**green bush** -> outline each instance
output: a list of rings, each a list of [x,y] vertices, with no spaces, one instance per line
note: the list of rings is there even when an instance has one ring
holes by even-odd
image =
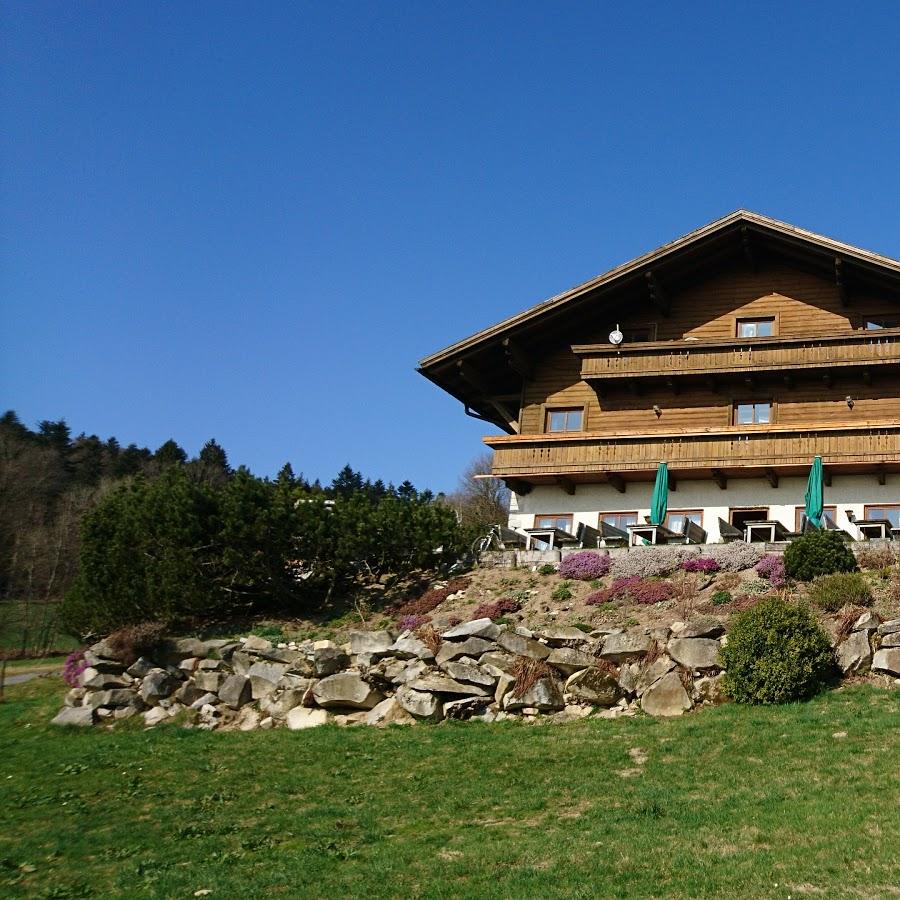
[[[805,535],[793,541],[784,554],[785,569],[788,576],[801,581],[810,581],[819,576],[837,573],[857,571],[857,565],[855,556],[838,533],[833,531],[820,531]]]
[[[829,612],[836,612],[845,605],[860,606],[867,606],[871,604],[873,599],[869,584],[861,573],[853,572],[820,576],[812,581],[808,589],[808,596],[811,603],[822,610]]]
[[[833,673],[834,661],[830,640],[807,607],[790,604],[779,598],[766,598],[735,617],[721,656],[725,671],[723,686],[727,694],[737,702],[757,704],[782,703],[805,699],[817,693]]]
[[[545,576],[552,575],[557,573],[557,566],[550,563],[545,563],[537,569],[538,574]]]
[[[569,600],[574,596],[571,590],[571,583],[568,581],[562,581],[555,589],[551,595],[551,599],[555,601],[562,602]]]
[[[730,592],[726,590],[718,590],[713,593],[711,599],[712,605],[724,605],[730,602],[732,598],[732,596]]]

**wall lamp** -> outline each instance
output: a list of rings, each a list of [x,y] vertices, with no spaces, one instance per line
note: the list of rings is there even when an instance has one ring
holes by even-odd
[[[658,419],[661,415],[661,410],[659,406],[654,404],[653,409],[653,411]]]
[[[852,397],[848,395],[846,398],[846,402],[851,411],[854,406],[854,401]]]

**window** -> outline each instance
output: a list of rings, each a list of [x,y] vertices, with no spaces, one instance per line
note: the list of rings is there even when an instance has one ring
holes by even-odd
[[[547,410],[546,430],[549,432],[570,432],[582,430],[583,414],[583,408],[569,408],[567,409],[553,409]]]
[[[734,407],[733,424],[738,425],[753,425],[768,424],[772,422],[772,401],[754,401],[752,402],[735,402]]]
[[[757,319],[737,319],[737,338],[750,338],[769,337],[774,335],[774,318],[761,318]]]
[[[535,528],[548,529],[554,528],[571,533],[573,524],[573,516],[570,514],[545,514],[545,515],[535,515]]]
[[[615,512],[611,513],[599,513],[599,522],[608,524],[620,530],[625,531],[628,525],[632,525],[637,524],[637,512]]]
[[[892,528],[900,528],[900,505],[893,505],[865,506],[865,520],[886,520],[890,522]]]
[[[703,517],[702,510],[680,510],[667,513],[665,521],[665,527],[674,532],[679,533],[683,532],[686,518],[702,528]]]
[[[795,510],[795,520],[794,529],[797,533],[801,530],[804,514],[805,516],[805,506],[797,506]],[[827,517],[834,521],[836,520],[837,510],[837,506],[823,506],[823,518]]]
[[[863,326],[865,330],[875,331],[887,328],[896,328],[900,327],[900,320],[892,318],[887,318],[879,316],[867,317],[863,320]]]

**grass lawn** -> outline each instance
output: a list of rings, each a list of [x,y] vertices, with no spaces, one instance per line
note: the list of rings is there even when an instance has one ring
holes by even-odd
[[[10,688],[0,714],[0,897],[189,897],[206,888],[210,897],[617,897],[884,897],[900,895],[900,692],[854,686],[805,704],[778,708],[721,707],[675,720],[586,721],[566,726],[453,724],[390,730],[321,728],[302,732],[208,733],[166,727],[146,732],[130,723],[115,731],[62,731],[46,725],[61,700],[60,682],[44,679]]]

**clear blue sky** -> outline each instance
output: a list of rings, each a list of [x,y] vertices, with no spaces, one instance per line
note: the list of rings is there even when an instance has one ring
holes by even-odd
[[[346,460],[373,477],[449,490],[489,427],[464,417],[461,406],[413,371],[419,357],[741,206],[899,257],[900,9],[895,3],[333,3],[3,3],[0,129],[0,407],[16,409],[27,424],[64,416],[75,429],[156,447],[172,436],[193,455],[211,435],[258,474],[273,474],[286,459],[309,476],[329,480]]]

